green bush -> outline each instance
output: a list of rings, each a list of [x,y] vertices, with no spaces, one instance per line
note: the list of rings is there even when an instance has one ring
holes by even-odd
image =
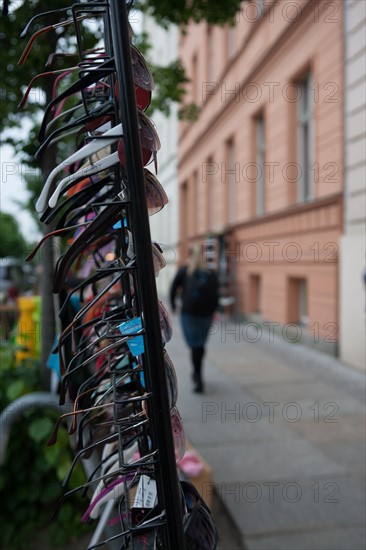
[[[61,493],[61,482],[70,467],[73,455],[69,447],[69,437],[65,427],[60,427],[57,444],[52,447],[46,447],[47,441],[53,429],[57,416],[54,410],[41,410],[25,410],[20,421],[13,426],[4,462],[0,470],[0,489],[1,497],[0,520],[0,548],[12,550],[34,550],[39,548],[39,536],[45,544],[49,540],[50,546],[63,545],[85,533],[90,527],[80,522],[81,515],[89,503],[85,500],[81,500],[79,495],[68,499],[64,502],[57,521],[51,520]],[[38,364],[33,361],[14,368],[13,354],[2,345],[0,352],[1,363],[0,372],[0,409],[4,410],[7,405],[20,396],[40,389],[40,369]],[[72,484],[75,488],[86,480],[84,473],[80,465],[73,471]]]

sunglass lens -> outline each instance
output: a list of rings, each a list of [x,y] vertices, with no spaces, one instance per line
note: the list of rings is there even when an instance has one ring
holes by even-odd
[[[145,170],[145,175],[146,197],[148,210],[150,216],[160,211],[168,202],[168,198],[161,184],[153,174],[147,170]]]
[[[154,89],[154,82],[152,74],[144,58],[140,52],[133,46],[131,49],[131,54],[133,66],[133,75],[135,84],[139,87],[150,91]]]

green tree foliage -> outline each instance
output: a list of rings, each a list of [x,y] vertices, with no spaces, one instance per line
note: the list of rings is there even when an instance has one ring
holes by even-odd
[[[206,21],[211,24],[217,24],[222,25],[228,22],[233,22],[234,17],[240,6],[241,0],[213,0],[153,0],[147,1],[141,0],[135,2],[135,6],[149,13],[161,24],[166,26],[170,23],[174,23],[178,25],[185,26],[191,21],[197,22]]]
[[[25,39],[21,39],[20,35],[30,18],[37,14],[62,7],[62,3],[58,0],[38,0],[36,1],[22,1],[10,2],[10,15],[0,17],[0,58],[2,67],[6,68],[4,75],[0,83],[0,124],[3,129],[10,129],[19,127],[25,117],[29,117],[32,124],[26,139],[15,132],[7,133],[4,140],[13,146],[21,161],[31,166],[38,167],[44,172],[49,169],[47,159],[40,164],[34,164],[33,156],[39,145],[36,136],[44,107],[50,99],[54,81],[54,77],[44,77],[40,79],[30,93],[26,109],[19,109],[18,105],[28,84],[35,75],[50,70],[66,69],[75,62],[75,57],[57,57],[50,68],[44,68],[49,56],[61,47],[66,52],[75,51],[75,39],[70,25],[44,34],[37,38],[25,63],[19,67],[17,64],[31,34],[43,27],[58,22],[64,17],[58,13],[41,18],[32,25],[30,32]],[[83,45],[86,49],[94,46],[101,35],[94,27],[92,33],[86,25],[83,29]],[[40,177],[37,185],[32,185],[30,189],[35,198],[39,194],[39,190],[43,183]]]
[[[26,242],[21,233],[15,218],[11,214],[0,211],[0,257],[14,256],[12,257],[22,258],[26,249]]]

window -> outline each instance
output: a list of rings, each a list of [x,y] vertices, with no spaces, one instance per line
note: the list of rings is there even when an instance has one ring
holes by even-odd
[[[211,155],[207,160],[206,182],[205,197],[207,197],[207,228],[209,231],[213,230],[215,223],[215,187],[215,178],[213,177],[214,169],[214,161]]]
[[[266,153],[265,132],[265,127],[264,116],[263,113],[256,117],[255,125],[256,135],[256,209],[256,215],[263,215],[265,211],[265,157]]]
[[[215,77],[215,67],[214,63],[215,57],[214,49],[213,32],[213,28],[210,24],[207,28],[207,82],[213,82]]]
[[[304,79],[298,82],[298,106],[297,125],[298,139],[297,143],[298,153],[298,162],[300,169],[298,175],[299,186],[298,187],[298,198],[299,202],[304,202],[310,200],[313,196],[312,176],[313,154],[313,109],[312,86],[312,80],[309,72]]]
[[[265,0],[248,0],[250,1],[246,4],[247,14],[247,20],[252,24],[258,22],[262,17],[266,8],[266,4]]]
[[[192,230],[193,234],[199,233],[199,224],[201,212],[200,205],[200,197],[199,178],[198,172],[196,169],[193,174],[192,185],[192,201],[191,205],[193,217],[192,215]]]
[[[181,206],[180,229],[181,241],[184,245],[186,243],[188,235],[188,210],[189,212],[188,205],[188,183],[186,180],[181,187],[181,193],[180,200]]]
[[[228,217],[229,223],[235,222],[236,218],[236,202],[237,198],[236,189],[236,178],[237,176],[236,171],[235,146],[233,138],[230,138],[226,144],[226,158],[225,183],[227,186],[228,208]]]
[[[226,30],[226,37],[227,57],[229,61],[231,59],[235,56],[236,52],[236,28],[234,24],[232,25],[228,25],[227,29]]]
[[[304,278],[290,278],[289,282],[288,303],[289,308],[288,323],[296,323],[304,327],[308,326],[308,289],[307,280]]]
[[[260,314],[262,313],[262,302],[261,281],[261,277],[258,275],[250,275],[250,285],[249,283],[250,291],[250,309],[251,313],[255,313]]]
[[[216,270],[218,269],[218,243],[216,238],[207,238],[203,243],[203,247],[204,259],[206,264],[208,268]]]
[[[198,63],[197,54],[194,54],[192,58],[192,101],[195,103],[199,102],[198,101]]]
[[[299,324],[305,327],[308,325],[308,298],[307,283],[306,279],[300,279],[299,282]]]

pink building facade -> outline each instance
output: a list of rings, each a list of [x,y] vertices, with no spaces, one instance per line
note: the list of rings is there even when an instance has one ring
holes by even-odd
[[[338,339],[338,259],[339,241],[342,230],[343,192],[343,1],[301,0],[260,1],[243,3],[234,27],[211,27],[206,24],[192,25],[180,39],[179,52],[191,81],[186,101],[196,103],[200,110],[195,122],[181,122],[178,167],[180,198],[180,259],[185,261],[190,243],[211,241],[218,254],[226,293],[234,298],[232,313],[247,318],[271,322],[291,338],[299,336],[327,348],[336,348]]]

